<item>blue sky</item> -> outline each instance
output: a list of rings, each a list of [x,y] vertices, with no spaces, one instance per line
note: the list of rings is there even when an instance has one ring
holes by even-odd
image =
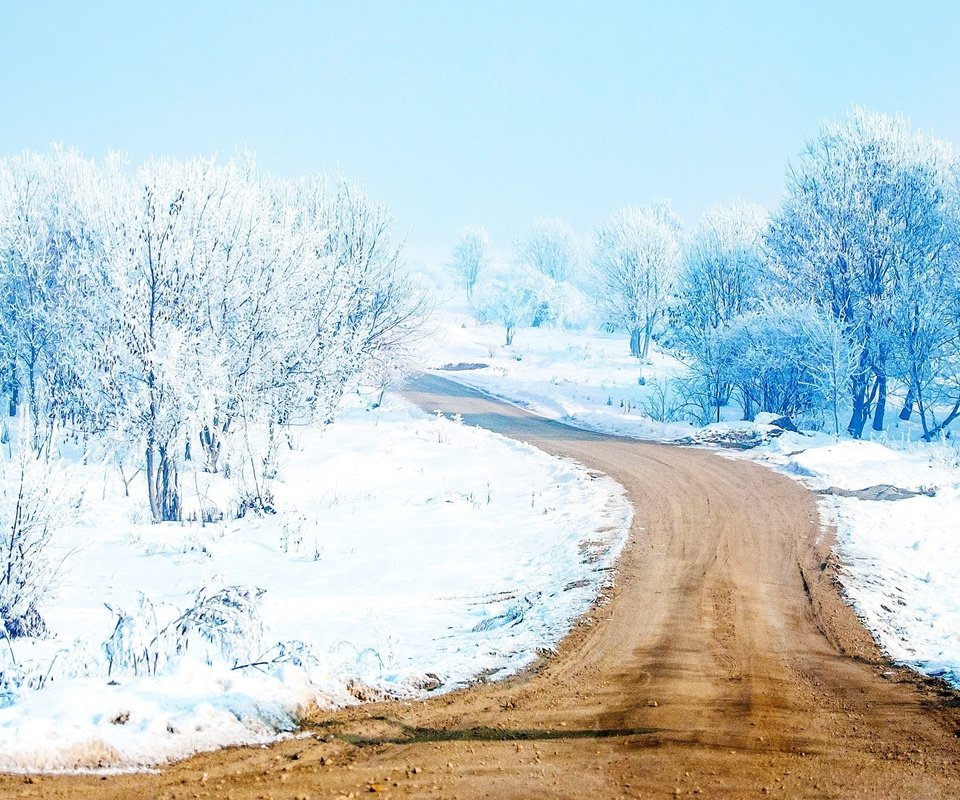
[[[917,127],[960,144],[960,4],[903,2],[676,3],[454,2],[263,2],[3,2],[0,6],[0,153],[43,148],[57,140],[95,156],[121,149],[135,162],[153,155],[229,154],[246,145],[266,169],[284,175],[333,170],[357,180],[390,206],[412,259],[443,258],[462,226],[484,224],[502,251],[540,216],[560,216],[584,234],[622,205],[668,199],[688,224],[711,204],[740,196],[772,208],[781,197],[785,167],[823,120],[841,117],[852,105],[908,116]]]

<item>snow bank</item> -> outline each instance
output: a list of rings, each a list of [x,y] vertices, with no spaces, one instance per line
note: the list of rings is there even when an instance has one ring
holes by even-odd
[[[212,524],[146,524],[140,498],[124,498],[120,480],[101,468],[83,467],[76,479],[85,489],[84,517],[59,539],[66,561],[57,597],[43,612],[54,639],[13,641],[16,664],[0,661],[8,679],[18,670],[25,682],[0,696],[0,769],[8,771],[143,767],[222,745],[261,742],[292,728],[302,707],[336,707],[379,696],[416,697],[461,686],[482,675],[500,678],[529,665],[541,650],[553,648],[594,600],[624,542],[633,513],[619,484],[522,444],[449,420],[425,415],[397,399],[374,412],[356,408],[324,432],[303,429],[290,444],[275,491],[277,514]],[[160,627],[190,604],[198,588],[233,585],[261,587],[262,640],[241,669],[192,649],[153,676],[109,669],[102,643],[110,637],[118,618],[105,607],[137,609],[139,592],[149,599],[147,623]],[[226,502],[225,480],[200,474],[194,491],[207,502]],[[297,658],[279,657],[278,642]]]
[[[803,478],[815,491],[835,487],[852,491],[883,484],[925,494],[894,501],[876,501],[827,495],[818,500],[823,519],[835,526],[845,595],[882,648],[895,660],[929,675],[942,676],[960,688],[960,538],[957,526],[960,519],[960,470],[955,449],[945,445],[918,445],[898,450],[870,441],[844,441],[821,444],[799,451],[802,440],[789,434],[765,452],[759,450],[753,455]]]

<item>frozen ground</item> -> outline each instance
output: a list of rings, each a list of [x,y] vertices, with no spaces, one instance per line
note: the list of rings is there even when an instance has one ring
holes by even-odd
[[[960,687],[960,468],[955,439],[936,444],[917,443],[916,431],[889,414],[889,428],[874,441],[853,441],[823,434],[805,435],[785,433],[769,426],[736,422],[737,409],[730,409],[724,422],[696,429],[688,422],[660,423],[649,416],[679,416],[679,404],[662,391],[664,381],[683,374],[683,365],[668,356],[655,352],[647,365],[629,356],[626,336],[552,330],[520,329],[511,348],[502,346],[502,332],[494,326],[478,326],[462,306],[442,311],[436,335],[426,349],[426,361],[446,375],[570,424],[636,437],[662,440],[691,438],[710,444],[722,439],[763,440],[759,446],[736,453],[777,467],[819,491],[830,491],[819,499],[823,517],[836,525],[845,592],[868,628],[891,657],[928,674],[941,675]],[[849,493],[883,484],[895,488],[878,492],[881,496],[909,495],[897,500],[874,500],[835,494],[836,490]],[[479,369],[450,369],[457,365],[486,365]],[[895,489],[919,492],[915,497]]]
[[[276,489],[277,514],[205,525],[147,524],[137,484],[128,500],[115,473],[99,467],[76,467],[69,484],[84,491],[80,522],[58,537],[59,554],[65,556],[59,591],[43,611],[54,638],[3,643],[0,665],[7,686],[0,698],[0,770],[135,768],[226,744],[264,741],[291,727],[298,712],[314,704],[332,707],[381,696],[414,697],[459,686],[480,676],[502,677],[530,663],[540,649],[553,647],[596,596],[625,538],[632,512],[618,484],[525,446],[448,419],[432,417],[390,398],[378,411],[355,408],[327,431],[303,430],[287,453]],[[227,648],[198,639],[180,656],[157,645],[155,632],[193,603],[198,588],[208,594],[228,585],[264,589],[259,601],[262,636],[254,623]],[[110,675],[105,647],[119,617],[105,606],[139,612]],[[193,490],[209,503],[227,502],[224,482],[201,473]]]

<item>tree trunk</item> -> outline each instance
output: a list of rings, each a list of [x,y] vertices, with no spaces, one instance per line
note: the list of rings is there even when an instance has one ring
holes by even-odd
[[[929,442],[938,436],[953,422],[960,416],[960,400],[957,400],[950,412],[944,420],[929,431],[925,430],[924,439]],[[927,429],[925,423],[923,428]]]
[[[207,472],[214,473],[218,473],[218,462],[221,450],[221,441],[215,427],[205,426],[199,436],[201,445],[206,457],[206,463],[203,469]]]
[[[505,326],[505,345],[508,346],[512,345],[513,340],[515,332],[513,326]]]
[[[643,358],[643,352],[641,342],[642,332],[639,328],[631,329],[630,336],[630,349],[631,355],[637,358]]]
[[[158,450],[160,458],[157,474],[156,495],[162,521],[179,521],[181,517],[181,509],[179,493],[178,473],[175,461],[169,457],[166,446],[160,446]]]
[[[853,408],[851,418],[847,428],[848,433],[855,439],[860,439],[867,420],[869,404],[866,395],[866,382],[859,376],[854,378],[853,395]]]
[[[155,459],[154,446],[152,442],[148,441],[145,456],[145,461],[148,495],[152,518],[156,522],[161,520],[160,510],[158,505],[154,480],[155,468],[154,470]]]
[[[876,381],[876,385],[878,389],[877,403],[873,421],[873,430],[879,432],[883,431],[884,425],[885,408],[887,396],[887,380],[886,375],[878,375]]]
[[[166,446],[155,447],[151,442],[146,449],[146,474],[151,511],[154,522],[169,521],[179,521],[181,517],[181,507],[179,493],[178,475],[175,461],[169,457]]]
[[[899,419],[903,421],[909,421],[912,415],[915,402],[914,392],[913,387],[909,388],[905,399],[903,408],[899,415]]]
[[[645,362],[648,358],[648,356],[652,335],[652,323],[648,322],[645,327],[643,339],[642,354],[642,358]]]
[[[15,362],[10,368],[13,377],[10,382],[10,405],[8,409],[11,417],[17,416],[17,410],[20,405],[20,388],[17,384],[17,366]]]

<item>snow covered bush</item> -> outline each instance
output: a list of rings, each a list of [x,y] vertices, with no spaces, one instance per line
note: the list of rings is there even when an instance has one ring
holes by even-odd
[[[583,330],[595,323],[596,311],[593,304],[583,292],[571,283],[565,282],[552,282],[545,287],[545,300],[541,307],[543,314],[541,324],[554,326],[567,330]]]
[[[260,599],[264,590],[243,586],[228,586],[213,592],[206,589],[199,589],[191,606],[162,623],[160,617],[170,609],[158,608],[142,592],[138,594],[138,607],[133,611],[107,606],[117,617],[114,630],[102,646],[108,662],[108,674],[129,673],[136,675],[158,675],[178,659],[189,654],[209,664],[222,660],[234,666],[251,661],[261,652],[263,625],[260,613]]]
[[[815,309],[772,303],[732,320],[727,327],[728,346],[732,354],[731,379],[740,394],[744,419],[752,420],[756,413],[763,411],[793,418],[808,414],[823,406],[824,398],[818,390],[821,386],[811,369],[814,358],[819,354],[820,344],[815,338],[818,327],[808,321],[809,316],[817,313]]]
[[[687,414],[687,402],[684,398],[681,390],[682,386],[676,379],[659,378],[645,383],[649,388],[648,392],[640,401],[641,408],[649,417],[657,422],[666,423],[680,422]]]
[[[52,560],[49,552],[50,544],[70,505],[49,463],[43,458],[37,458],[28,447],[21,445],[13,460],[3,460],[0,469],[0,633],[9,638],[45,636],[46,626],[40,612],[40,606],[54,588],[60,565]]]

